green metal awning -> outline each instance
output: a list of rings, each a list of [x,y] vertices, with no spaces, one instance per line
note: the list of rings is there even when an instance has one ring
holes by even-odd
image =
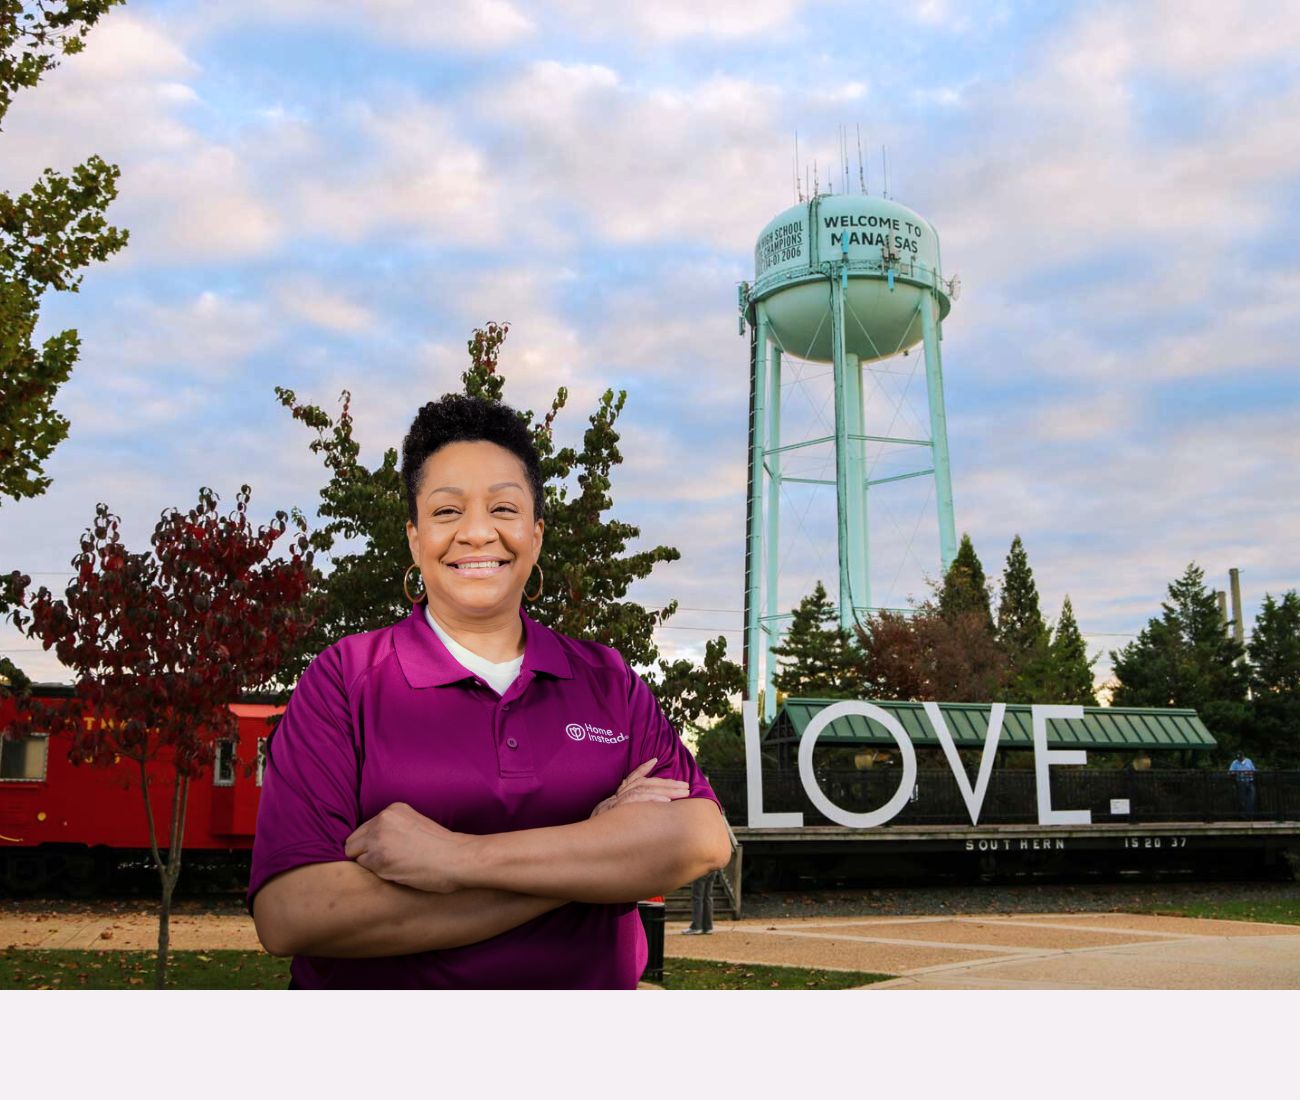
[[[1081,721],[1049,720],[1047,728],[1049,747],[1089,749],[1097,751],[1152,750],[1208,750],[1217,747],[1214,738],[1193,709],[1084,707]],[[791,698],[781,708],[763,740],[765,745],[798,743],[809,723],[820,710],[842,700]],[[941,703],[940,708],[957,747],[982,749],[988,729],[991,704]],[[818,745],[894,745],[893,737],[883,727],[861,715],[848,715],[833,722],[821,734]],[[921,702],[872,702],[898,719],[915,747],[938,747],[939,743]],[[1008,704],[999,743],[1002,748],[1032,749],[1031,706]]]

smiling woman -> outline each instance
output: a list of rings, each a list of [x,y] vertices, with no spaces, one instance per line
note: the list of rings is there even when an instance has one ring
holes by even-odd
[[[404,578],[413,613],[400,624],[342,639],[316,658],[300,680],[273,740],[260,805],[248,898],[263,945],[273,954],[292,955],[296,988],[632,988],[645,965],[646,947],[635,901],[676,888],[727,862],[730,842],[715,796],[644,683],[613,648],[556,634],[524,614],[522,600],[540,594],[545,523],[539,459],[527,427],[511,408],[481,399],[451,394],[420,409],[402,447],[412,565]]]

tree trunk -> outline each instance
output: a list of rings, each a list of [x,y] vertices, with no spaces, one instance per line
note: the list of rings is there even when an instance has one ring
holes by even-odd
[[[178,773],[174,793],[170,839],[166,864],[162,863],[156,850],[155,857],[161,880],[161,901],[159,915],[159,929],[155,976],[155,989],[165,989],[170,939],[170,915],[172,898],[181,867],[185,818],[187,806],[189,779]]]

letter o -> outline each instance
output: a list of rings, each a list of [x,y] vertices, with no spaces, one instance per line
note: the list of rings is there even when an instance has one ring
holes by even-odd
[[[825,708],[816,715],[806,728],[800,742],[798,753],[798,765],[802,785],[813,806],[828,819],[846,827],[864,829],[883,825],[897,815],[907,803],[916,781],[917,764],[913,747],[905,731],[895,717],[876,705],[857,701],[844,701]],[[813,754],[817,740],[830,724],[840,718],[856,714],[876,722],[885,728],[897,743],[902,759],[902,771],[899,787],[892,798],[880,808],[864,813],[853,813],[838,806],[827,797],[818,784],[813,769]]]

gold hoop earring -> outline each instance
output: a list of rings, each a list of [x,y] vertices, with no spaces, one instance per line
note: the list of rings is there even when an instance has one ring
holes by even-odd
[[[413,564],[407,569],[403,579],[403,590],[406,597],[412,605],[418,604],[427,596],[427,592],[422,592],[419,597],[412,596],[409,590],[409,581],[412,570],[418,570],[417,564]]]
[[[530,595],[525,589],[523,596],[530,602],[535,602],[541,597],[544,584],[544,574],[539,564],[535,562],[533,567],[537,569],[539,576],[539,583],[535,594]]]

